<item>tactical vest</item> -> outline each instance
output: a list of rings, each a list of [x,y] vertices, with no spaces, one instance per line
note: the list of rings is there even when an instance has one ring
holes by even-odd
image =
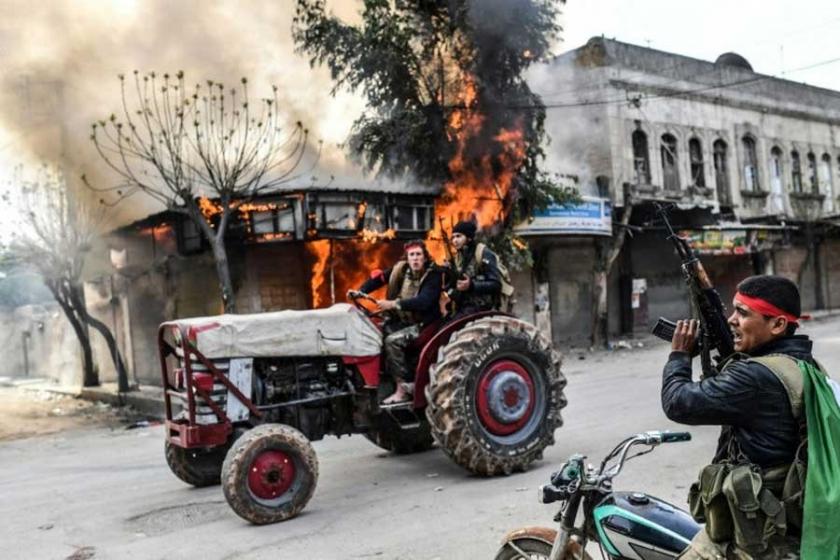
[[[496,267],[499,273],[501,287],[499,295],[495,297],[490,295],[472,296],[473,303],[488,309],[499,309],[503,311],[509,311],[513,303],[514,288],[512,284],[509,271],[500,261],[496,254]],[[460,251],[454,256],[456,267],[463,273],[472,279],[481,274],[485,252],[490,251],[484,243],[476,243],[473,257],[465,264],[463,255]]]
[[[401,260],[396,263],[392,268],[389,278],[387,292],[387,299],[408,299],[414,297],[418,294],[421,285],[432,268],[428,266],[422,277],[416,278],[412,275],[407,261]],[[396,315],[403,323],[414,323],[419,322],[413,313],[408,311],[397,310]]]
[[[697,522],[706,523],[706,531],[711,539],[718,543],[733,542],[742,550],[753,555],[759,555],[767,549],[769,539],[774,535],[784,535],[792,531],[801,534],[807,457],[807,434],[803,407],[804,379],[796,359],[784,354],[773,354],[746,360],[763,365],[777,377],[786,390],[793,415],[799,424],[801,442],[795,454],[792,464],[770,469],[763,469],[746,461],[739,452],[730,452],[729,460],[709,465],[700,470],[699,480],[692,485],[689,494],[690,511]],[[730,436],[730,450],[735,448],[734,436]]]

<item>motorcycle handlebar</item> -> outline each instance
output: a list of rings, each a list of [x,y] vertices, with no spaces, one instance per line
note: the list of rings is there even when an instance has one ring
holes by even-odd
[[[691,441],[692,437],[689,432],[677,432],[663,431],[662,434],[662,442],[665,443],[677,442],[686,441]]]

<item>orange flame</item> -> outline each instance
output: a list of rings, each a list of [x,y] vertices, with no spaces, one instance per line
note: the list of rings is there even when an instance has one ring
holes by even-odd
[[[330,254],[330,240],[319,240],[305,244],[308,250],[315,258],[315,262],[312,268],[312,279],[311,283],[312,297],[312,307],[317,308],[326,307],[325,302],[328,301],[322,294],[326,278],[325,272]]]
[[[327,307],[335,303],[345,301],[345,295],[348,290],[360,288],[373,270],[389,268],[399,256],[399,245],[385,242],[370,242],[359,238],[353,239],[316,240],[307,243],[306,247],[313,261],[311,284],[313,308]]]
[[[513,181],[526,156],[526,147],[521,118],[513,130],[501,129],[491,138],[495,144],[478,157],[471,157],[468,151],[471,141],[479,137],[487,119],[479,110],[476,84],[472,77],[468,77],[458,97],[460,108],[453,111],[448,120],[450,138],[457,143],[456,153],[448,165],[452,179],[444,185],[443,192],[435,206],[435,223],[427,238],[429,249],[435,259],[444,259],[445,251],[442,242],[440,218],[444,219],[450,228],[459,220],[474,219],[480,229],[487,228],[501,222],[513,198],[511,191]]]
[[[222,212],[221,206],[217,203],[205,197],[199,197],[199,208],[201,212],[207,221],[210,222],[212,217]]]
[[[489,134],[483,130],[488,120],[478,107],[478,91],[474,78],[468,75],[463,81],[464,87],[458,95],[458,107],[449,116],[447,133],[456,146],[455,154],[448,165],[452,179],[444,184],[442,193],[435,206],[435,222],[427,237],[427,246],[434,259],[441,262],[446,256],[442,240],[440,218],[445,219],[447,230],[458,220],[474,218],[480,228],[490,228],[503,221],[506,213],[516,198],[512,189],[514,179],[526,156],[526,145],[521,118],[511,129],[502,128]],[[307,243],[307,248],[313,260],[311,286],[313,308],[323,307],[344,299],[345,290],[359,288],[373,269],[384,269],[393,265],[401,253],[399,244],[387,242],[396,237],[393,230],[380,232],[363,228],[356,239],[344,240],[320,240]],[[366,202],[358,205],[355,219],[350,218],[351,228],[365,220]],[[489,145],[479,145],[482,141]]]

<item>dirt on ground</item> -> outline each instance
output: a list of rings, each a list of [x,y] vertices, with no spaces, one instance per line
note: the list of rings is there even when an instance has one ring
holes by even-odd
[[[0,386],[0,442],[43,435],[69,430],[101,427],[122,428],[144,420],[138,414],[129,408],[116,408],[103,403],[97,403],[70,396],[44,391],[36,391],[15,387]]]

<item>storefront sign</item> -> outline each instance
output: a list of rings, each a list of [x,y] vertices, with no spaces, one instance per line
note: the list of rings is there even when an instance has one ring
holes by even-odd
[[[781,240],[781,233],[764,230],[734,230],[688,230],[680,232],[681,236],[687,237],[692,247],[700,255],[738,255],[754,253],[761,250],[770,249],[777,242]]]
[[[535,213],[532,220],[515,227],[518,234],[525,235],[591,235],[612,236],[612,222],[611,205],[608,199],[593,197],[582,197],[581,202],[563,205],[552,204],[544,210]]]

